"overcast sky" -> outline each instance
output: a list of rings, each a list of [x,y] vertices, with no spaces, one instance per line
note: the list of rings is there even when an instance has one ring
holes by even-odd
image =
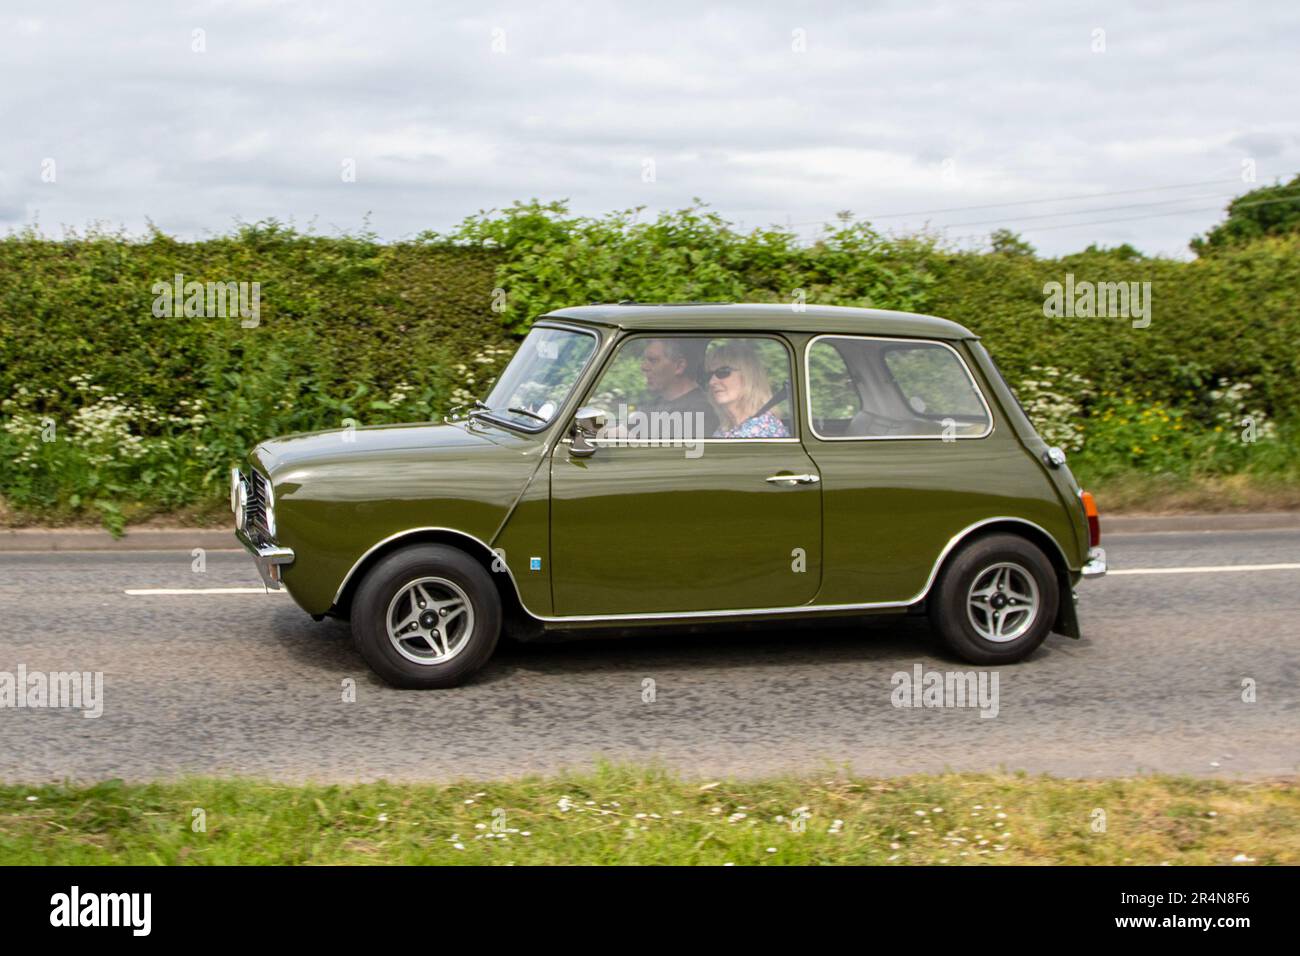
[[[254,2],[2,2],[0,21],[0,230],[37,222],[47,234],[97,221],[141,231],[147,220],[183,238],[228,231],[234,222],[274,217],[327,233],[360,228],[364,217],[387,240],[450,227],[469,213],[526,198],[569,199],[575,212],[593,214],[641,205],[654,210],[684,206],[697,196],[745,227],[792,222],[806,235],[845,208],[897,232],[933,226],[969,243],[1004,224],[1048,254],[1129,241],[1146,252],[1185,256],[1188,238],[1217,222],[1228,197],[1247,190],[1242,161],[1253,161],[1257,186],[1300,171],[1300,2],[1268,3],[763,3],[656,2],[340,3]],[[1089,200],[929,212],[1084,194]]]

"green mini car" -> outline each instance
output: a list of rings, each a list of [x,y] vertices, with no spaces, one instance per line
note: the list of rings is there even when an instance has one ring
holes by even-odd
[[[950,320],[898,312],[822,306],[622,303],[562,309],[539,318],[485,398],[444,422],[353,428],[284,437],[259,444],[230,478],[237,533],[270,588],[284,587],[310,615],[349,618],[357,648],[376,673],[396,687],[431,688],[461,684],[490,658],[503,629],[524,639],[551,630],[760,621],[925,612],[952,652],[966,661],[993,666],[1022,660],[1052,632],[1079,637],[1073,588],[1081,578],[1105,574],[1096,507],[1066,468],[1064,453],[1042,441],[976,335]]]

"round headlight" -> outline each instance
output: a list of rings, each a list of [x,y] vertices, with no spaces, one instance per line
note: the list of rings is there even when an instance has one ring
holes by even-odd
[[[234,511],[236,527],[243,528],[245,523],[247,499],[247,487],[241,480],[235,492],[235,504]]]
[[[236,509],[237,496],[239,488],[242,483],[242,477],[238,467],[232,467],[230,477],[230,506],[233,513]]]

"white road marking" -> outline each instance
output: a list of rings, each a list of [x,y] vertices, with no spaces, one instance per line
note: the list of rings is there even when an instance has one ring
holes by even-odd
[[[1169,574],[1192,573],[1211,573],[1284,570],[1300,570],[1300,563],[1267,564],[1185,567],[1124,569],[1108,570],[1106,576],[1122,575]]]
[[[288,594],[283,590],[275,591],[260,587],[233,587],[219,588],[154,588],[124,589],[125,594],[135,596],[205,595],[218,594]]]

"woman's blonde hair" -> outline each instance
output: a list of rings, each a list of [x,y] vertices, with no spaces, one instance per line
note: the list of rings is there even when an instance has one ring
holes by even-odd
[[[733,424],[738,425],[755,415],[773,396],[767,373],[753,345],[742,340],[724,340],[718,344],[711,345],[706,356],[706,371],[725,365],[739,371],[744,377],[745,388],[737,405],[740,416]],[[720,417],[726,418],[728,414],[714,403],[718,409]],[[706,378],[706,390],[709,382]]]

